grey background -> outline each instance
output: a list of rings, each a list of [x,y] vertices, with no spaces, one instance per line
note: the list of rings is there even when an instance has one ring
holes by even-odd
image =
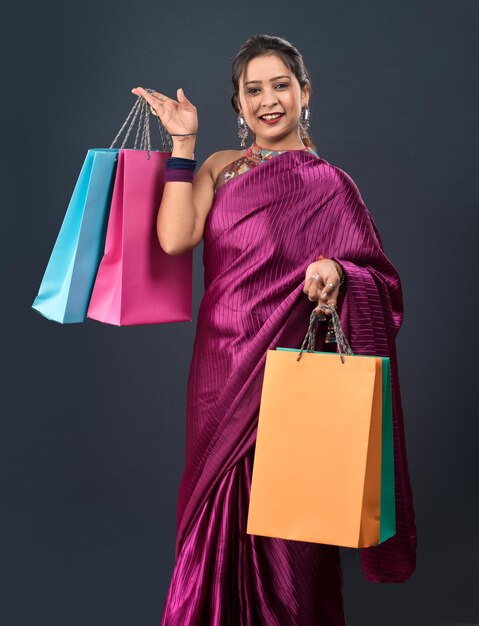
[[[355,550],[343,551],[347,625],[479,623],[478,580],[477,426],[474,328],[477,308],[478,147],[478,42],[479,2],[468,0],[253,2],[132,2],[100,0],[77,2],[16,3],[5,12],[1,42],[3,63],[2,272],[2,499],[3,623],[12,626],[31,624],[54,626],[146,626],[158,624],[173,566],[177,491],[184,460],[185,392],[197,311],[203,288],[201,245],[194,252],[194,322],[118,328],[87,319],[84,324],[62,325],[46,320],[31,308],[88,147],[108,147],[136,98],[129,91],[136,85],[154,87],[175,98],[179,86],[199,109],[199,132],[195,157],[201,162],[215,150],[240,148],[231,102],[231,59],[248,36],[263,33],[285,37],[300,49],[313,77],[311,133],[321,156],[351,174],[381,232],[386,252],[402,277],[406,314],[398,340],[399,366],[418,529],[418,569],[405,585],[377,585],[364,582]]]

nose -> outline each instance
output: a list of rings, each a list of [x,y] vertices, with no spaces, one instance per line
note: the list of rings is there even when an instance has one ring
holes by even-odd
[[[273,90],[269,91],[270,90],[264,90],[263,95],[261,108],[270,108],[278,103],[277,93]]]

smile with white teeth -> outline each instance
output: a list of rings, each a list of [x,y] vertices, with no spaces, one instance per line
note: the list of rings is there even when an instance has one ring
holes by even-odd
[[[274,119],[284,114],[280,113],[276,113],[278,114],[269,114],[261,115],[260,117],[263,119],[268,119],[266,120]]]

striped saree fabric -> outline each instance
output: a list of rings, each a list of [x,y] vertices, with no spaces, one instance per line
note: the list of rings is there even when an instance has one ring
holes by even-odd
[[[361,564],[366,580],[378,582],[405,582],[415,569],[416,531],[406,451],[395,341],[404,317],[400,276],[385,254],[377,227],[350,175],[308,150],[289,150],[277,154],[225,182],[218,189],[205,224],[203,256],[205,289],[199,309],[187,390],[185,461],[177,502],[176,560],[161,620],[161,626],[340,626],[344,625],[342,572],[338,547],[245,534],[257,424],[266,351],[277,346],[298,348],[305,334],[313,304],[303,292],[306,267],[320,255],[337,260],[346,274],[346,288],[337,301],[342,328],[355,354],[390,356],[393,400],[397,534],[379,546],[361,550]],[[317,350],[335,350],[335,344],[324,344],[324,333],[318,332]],[[327,393],[318,380],[317,396]]]

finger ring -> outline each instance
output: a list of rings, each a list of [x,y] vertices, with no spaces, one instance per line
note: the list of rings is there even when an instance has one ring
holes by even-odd
[[[330,286],[334,288],[336,286],[332,283],[326,283],[325,287],[326,286]]]
[[[321,277],[320,276],[319,274],[315,274],[309,277],[315,280],[317,280]]]

